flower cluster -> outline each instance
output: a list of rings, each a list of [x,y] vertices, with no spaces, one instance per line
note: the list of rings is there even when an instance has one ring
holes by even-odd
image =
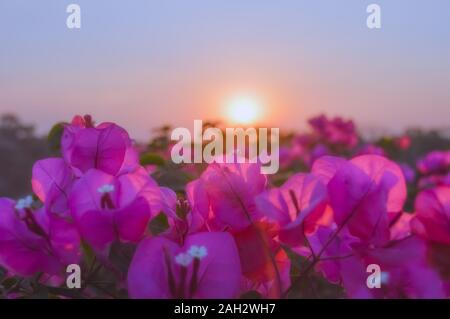
[[[0,267],[6,271],[3,277],[25,279],[9,287],[0,286],[0,291],[7,298],[29,296],[43,289],[50,295],[60,297],[202,298],[237,298],[245,296],[271,298],[323,297],[376,298],[445,298],[450,296],[450,213],[449,152],[433,152],[417,162],[417,173],[411,166],[388,159],[389,150],[374,144],[361,144],[353,123],[339,118],[330,120],[322,116],[309,121],[314,133],[295,137],[289,142],[298,147],[281,148],[281,155],[291,158],[301,155],[308,161],[307,169],[297,169],[286,164],[287,175],[276,182],[262,174],[258,163],[212,163],[200,171],[167,164],[160,155],[145,153],[145,147],[137,147],[124,129],[112,123],[94,124],[89,116],[76,116],[71,123],[64,124],[61,136],[61,157],[43,159],[35,163],[32,173],[32,195],[18,200],[0,198]],[[66,266],[79,263],[82,270],[82,288],[72,293],[65,287]],[[380,268],[380,287],[367,285],[372,264]],[[405,135],[392,143],[402,150],[409,149],[411,141]],[[169,174],[187,175],[186,182],[168,183]],[[412,209],[405,209],[408,196],[414,196]],[[417,189],[415,193],[408,192],[408,186]],[[147,166],[150,157],[152,176]],[[425,184],[423,179],[436,179]]]

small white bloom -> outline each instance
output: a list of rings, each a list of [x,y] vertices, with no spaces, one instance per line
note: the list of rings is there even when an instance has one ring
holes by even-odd
[[[98,188],[98,192],[102,194],[109,193],[113,192],[114,190],[114,185],[110,184],[105,184]]]
[[[33,199],[30,195],[26,197],[18,200],[15,206],[16,209],[19,210],[27,208],[30,208],[33,203]]]
[[[192,261],[193,257],[189,254],[185,253],[179,253],[175,258],[175,262],[180,265],[184,266],[188,266]]]
[[[203,259],[206,255],[207,257],[208,252],[206,247],[204,246],[197,246],[193,245],[193,247],[192,245],[188,251],[188,254],[195,258]]]

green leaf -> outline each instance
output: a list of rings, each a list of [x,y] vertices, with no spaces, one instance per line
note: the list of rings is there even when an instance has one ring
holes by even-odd
[[[113,265],[123,273],[126,274],[136,249],[136,245],[131,243],[114,242],[111,246],[109,254],[109,259]]]
[[[157,182],[161,186],[168,187],[175,191],[175,192],[184,193],[186,185],[189,182],[193,179],[193,177],[181,169],[173,167],[166,167],[159,170],[151,175]]]
[[[51,129],[47,137],[47,139],[49,146],[52,151],[58,151],[60,150],[61,142],[61,138],[64,131],[64,123],[56,123]]]
[[[95,253],[88,243],[86,243],[83,239],[81,242],[81,247],[84,254],[84,259],[87,265],[91,265],[93,262],[95,258]]]
[[[148,152],[143,154],[142,154],[140,158],[140,164],[143,165],[152,165],[163,166],[165,165],[165,161],[163,157],[156,153]]]
[[[18,281],[18,279],[14,277],[9,277],[11,278],[7,278],[1,282],[1,285],[7,290],[14,286]]]
[[[169,228],[169,225],[167,217],[164,213],[161,212],[151,220],[148,227],[152,235],[157,235],[164,232],[165,231]]]

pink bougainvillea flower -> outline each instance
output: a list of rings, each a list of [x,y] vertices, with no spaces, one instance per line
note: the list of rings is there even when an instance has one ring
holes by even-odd
[[[182,246],[168,239],[160,237],[149,238],[144,240],[139,244],[128,271],[128,289],[130,297],[136,298],[234,298],[238,296],[240,289],[241,271],[238,252],[233,239],[228,233],[210,232],[212,233],[198,233],[187,237]]]
[[[422,191],[417,197],[415,203],[415,216],[411,224],[414,232],[430,241],[450,245],[450,187],[438,187],[438,188]]]
[[[423,174],[445,174],[449,172],[450,166],[450,151],[432,151],[422,158],[417,162],[417,169]]]
[[[421,240],[414,236],[410,236],[403,239],[390,242],[387,246],[360,252],[354,255],[340,260],[340,266],[343,285],[348,296],[352,298],[444,298],[444,293],[443,284],[437,273],[431,268],[427,261],[427,249],[425,243]],[[367,279],[370,274],[367,270],[369,265],[379,265],[381,272],[381,287],[377,289],[370,289],[367,284]]]
[[[397,239],[393,239],[382,247],[358,247],[358,239],[348,235],[334,236],[336,230],[325,227],[319,227],[317,231],[308,239],[316,255],[321,254],[320,260],[316,265],[316,270],[320,271],[329,282],[342,283],[348,298],[440,298],[444,297],[443,284],[436,272],[431,268],[427,260],[427,248],[424,242],[418,238],[410,235]],[[366,282],[371,272],[367,270],[369,265],[375,265],[380,267],[381,274],[381,288],[369,288]]]
[[[101,198],[104,197],[104,192],[109,194],[112,201],[112,205],[117,208],[126,206],[133,202],[137,197],[143,197],[148,203],[152,216],[161,212],[168,214],[175,214],[176,194],[168,188],[158,186],[156,182],[142,168],[130,173],[115,177],[98,170],[93,169],[87,172],[83,177],[76,181],[70,194],[69,206],[74,217],[78,217],[88,210],[97,209],[101,209]]]
[[[351,243],[359,241],[357,239],[347,234],[344,236],[336,236],[337,227],[335,225],[330,227],[318,226],[316,232],[308,236],[308,240],[311,249],[305,252],[299,250],[298,252],[306,257],[310,257],[312,250],[313,256],[317,256],[321,260],[316,264],[315,269],[323,274],[326,279],[333,283],[338,283],[341,281],[340,258],[346,258],[353,255],[353,251],[351,247]]]
[[[412,234],[411,221],[413,219],[414,215],[410,213],[402,212],[397,213],[389,213],[390,240],[398,240],[409,236]]]
[[[303,243],[305,233],[311,233],[316,227],[325,210],[328,196],[326,187],[316,175],[310,174],[299,173],[289,178],[285,184],[280,187],[265,192],[257,196],[255,200],[258,208],[268,219],[276,223],[280,227],[279,235],[279,239],[283,242],[290,245],[296,246]]]
[[[138,156],[126,131],[122,128],[112,123],[103,123],[94,127],[92,120],[88,117],[82,118],[76,117],[71,124],[65,126],[61,144],[63,155],[66,161],[75,171],[78,176],[93,168],[101,170],[112,175],[129,172],[135,169],[138,163]]]
[[[406,189],[402,171],[396,164],[382,157],[373,155],[358,156],[350,161],[325,156],[314,163],[313,172],[319,175],[323,182],[327,183],[330,201],[336,224],[331,227],[320,226],[317,231],[308,237],[313,254],[316,259],[316,269],[323,273],[328,280],[335,283],[342,282],[348,296],[354,298],[375,298],[389,297],[430,298],[443,296],[442,283],[438,276],[430,267],[427,261],[427,251],[425,243],[411,234],[410,222],[412,215],[401,212],[406,195]],[[382,272],[382,289],[368,289],[366,282],[368,275],[367,266],[372,264],[380,265]]]
[[[272,239],[274,233],[271,234],[274,230],[270,228],[270,225],[265,223],[261,223],[233,232],[232,234],[236,242],[239,252],[243,274],[254,282],[268,281],[274,278],[276,269],[275,269],[272,258],[278,246],[276,242]]]
[[[396,138],[395,142],[398,147],[402,150],[406,150],[409,148],[410,148],[412,142],[410,137],[406,135],[403,135],[403,136]]]
[[[4,198],[0,198],[0,264],[11,272],[23,276],[31,276],[39,272],[41,272],[51,275],[62,275],[67,265],[79,262],[80,254],[79,250],[80,244],[80,239],[77,231],[75,227],[64,219],[56,215],[47,213],[44,208],[35,211],[31,208],[33,201],[30,196],[17,202]]]
[[[344,161],[327,157],[319,159],[313,166],[313,172],[321,176],[322,180],[329,180],[327,185],[331,207],[334,213],[334,220],[338,226],[343,227],[353,235],[357,237],[363,242],[370,244],[381,245],[389,239],[389,225],[388,212],[401,212],[406,196],[406,187],[402,171],[397,164],[383,157],[374,155],[364,155],[356,157],[349,161]]]
[[[68,208],[67,203],[70,190],[74,180],[74,176],[72,171],[62,158],[47,158],[49,159],[39,160],[34,164],[32,172],[32,187],[35,194],[45,205],[47,211],[63,215],[67,213]]]
[[[350,120],[346,121],[339,117],[336,117],[330,120],[324,115],[323,115],[310,119],[309,122],[315,133],[324,141],[330,144],[335,145],[339,145],[349,149],[355,147],[358,141],[358,137],[354,123]]]
[[[124,205],[132,201],[137,196],[144,197],[148,202],[152,212],[152,216],[162,212],[171,217],[176,217],[176,200],[177,200],[175,192],[166,187],[160,187],[153,178],[151,178],[145,168],[140,167],[131,173],[122,175],[117,179],[120,185],[120,205]]]
[[[339,168],[347,162],[344,158],[337,157],[333,156],[323,156],[314,162],[312,167],[311,172],[317,176],[321,179],[323,183],[328,184],[331,179],[336,173]]]
[[[280,246],[273,238],[278,234],[273,221],[263,222],[266,217],[258,209],[255,202],[255,196],[262,193],[266,186],[266,177],[261,174],[259,164],[238,163],[236,164],[210,164],[206,171],[202,174],[200,178],[190,183],[187,187],[187,193],[191,208],[190,221],[190,230],[211,230],[219,231],[226,230],[232,234],[237,244],[242,268],[245,277],[256,285],[265,284],[266,289],[271,282],[272,291],[278,291],[279,296],[282,286],[281,273],[277,264],[276,259]]]
[[[290,269],[290,260],[282,250],[280,244],[274,240],[276,231],[270,223],[258,222],[243,229],[232,231],[231,233],[235,239],[239,254],[244,280],[248,285],[253,285],[259,291],[266,296],[274,298],[280,298],[282,293],[290,285],[290,279],[287,275],[286,267]]]
[[[96,249],[102,250],[113,241],[120,240],[126,242],[138,242],[143,236],[146,230],[148,222],[152,216],[160,212],[151,209],[159,209],[163,200],[163,193],[152,179],[147,175],[147,183],[144,183],[140,174],[128,174],[115,177],[99,170],[91,169],[74,184],[70,197],[69,206],[73,217],[83,237]],[[161,195],[158,199],[157,196],[149,197],[148,193]],[[155,206],[151,203],[155,199]]]
[[[259,219],[260,215],[256,208],[254,197],[264,191],[266,186],[266,177],[260,173],[260,164],[246,163],[226,164],[212,163],[208,167],[198,179],[192,182],[187,185],[187,193],[192,209],[192,214],[198,214],[196,220],[210,221],[210,227],[220,230],[226,227],[234,229],[243,229],[249,226],[253,220]]]
[[[444,175],[432,175],[424,176],[419,179],[418,184],[419,189],[425,189],[438,187],[443,186],[450,186],[450,171],[448,174]]]
[[[273,258],[275,263],[277,267],[277,273],[272,272],[272,276],[268,277],[267,280],[259,281],[255,281],[244,276],[241,285],[243,292],[254,291],[258,292],[263,298],[278,299],[282,297],[283,292],[287,291],[291,284],[291,278],[290,274],[291,266],[291,262],[285,251],[282,249],[278,249],[274,254]]]

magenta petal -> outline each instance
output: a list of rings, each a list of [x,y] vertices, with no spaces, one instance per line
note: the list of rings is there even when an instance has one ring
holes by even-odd
[[[47,195],[48,195],[52,188],[56,188],[66,196],[65,192],[65,188],[71,183],[73,176],[70,169],[61,158],[47,158],[49,159],[40,160],[35,163],[33,167],[32,187],[34,192],[42,202],[46,202]]]
[[[117,237],[113,217],[114,211],[92,210],[84,213],[79,220],[77,224],[81,235],[94,249],[100,251],[106,248],[107,245],[114,241]]]
[[[25,224],[18,219],[14,210],[14,201],[4,198],[0,198],[0,264],[11,272],[19,274],[23,276],[30,276],[39,271],[42,271],[44,267],[46,256],[40,248],[40,246],[45,247],[45,242],[36,235],[29,232]]]
[[[76,219],[80,217],[85,212],[91,210],[100,210],[101,196],[99,192],[99,188],[107,184],[114,184],[115,182],[114,177],[99,170],[91,169],[85,175],[74,183],[72,190],[70,194],[69,205],[72,215]]]
[[[122,165],[118,173],[120,176],[120,174],[124,174],[132,172],[138,167],[139,161],[139,154],[136,149],[132,146],[128,146],[130,147],[127,147]]]
[[[233,239],[229,233],[200,233],[188,236],[182,247],[167,239],[160,237],[144,239],[139,245],[130,266],[127,279],[130,298],[176,298],[171,287],[178,291],[182,286],[185,296],[193,298],[233,298],[238,295],[240,286],[241,274],[239,255]],[[181,279],[182,267],[174,261],[180,253],[187,254],[194,247],[201,247],[205,252],[198,261],[199,265],[194,295],[189,296],[190,285],[194,271],[193,260],[189,261],[186,267],[186,279],[183,287]],[[169,277],[173,280],[172,285]]]
[[[172,217],[176,216],[175,210],[176,208],[176,193],[169,189],[164,187],[159,187],[155,180],[151,178],[144,168],[140,168],[131,173],[122,175],[118,178],[119,190],[119,202],[120,206],[124,206],[130,203],[138,196],[145,198],[149,204],[152,215],[156,215],[161,212],[163,212]]]
[[[450,187],[439,187],[434,189],[421,192],[416,198],[415,207],[416,212],[415,217],[412,222],[412,227],[415,233],[432,241],[446,244],[450,244]]]
[[[167,239],[160,237],[148,238],[142,241],[138,246],[129,268],[127,277],[128,291],[130,298],[168,299],[172,297],[170,293],[168,282],[168,274],[167,265],[165,261],[165,251],[172,256],[176,255],[180,249],[177,244]]]
[[[80,236],[78,231],[75,225],[60,217],[55,215],[49,215],[49,222],[50,236],[52,244],[52,247],[63,265],[63,266],[79,262],[80,258]]]
[[[398,164],[384,157],[376,155],[364,155],[353,158],[351,162],[365,172],[375,184],[385,183],[385,186],[388,190],[387,204],[386,207],[389,212],[401,212],[407,195],[406,184],[403,172]]]
[[[148,203],[153,216],[163,212],[170,217],[176,218],[176,194],[171,190],[165,187],[153,186],[148,185],[141,190],[138,195],[146,199]]]
[[[61,213],[67,211],[67,202],[71,184],[72,184],[74,177],[72,172],[62,158],[49,158],[42,160],[36,162],[33,167],[32,178],[32,187],[34,192],[50,211]]]
[[[311,172],[320,178],[324,184],[327,184],[335,174],[338,169],[346,162],[343,158],[332,156],[323,156],[314,161]]]
[[[29,229],[26,223],[19,217],[14,208],[15,202],[5,199],[0,199],[0,211],[1,215],[0,222],[0,264],[13,273],[25,276],[31,276],[39,272],[41,272],[52,275],[60,275],[64,270],[65,264],[79,261],[79,237],[74,227],[56,216],[48,215],[44,209],[39,210],[32,213],[35,219],[38,224],[46,234],[47,238],[37,234]]]
[[[128,206],[124,208],[120,209],[115,212],[115,222],[116,226],[120,239],[124,241],[137,242],[141,239],[145,232],[150,218],[150,210],[149,206],[147,202],[144,198],[140,197]]]
[[[263,213],[268,219],[272,221],[276,221],[279,225],[283,226],[291,222],[292,218],[297,212],[290,213],[290,205],[291,201],[290,197],[284,198],[284,194],[279,188],[266,191],[259,195],[255,197],[255,202],[259,211]]]
[[[71,152],[70,160],[70,164],[84,172],[92,168],[96,168],[112,175],[114,175],[118,173],[123,164],[129,142],[124,135],[124,130],[114,124],[110,124],[100,129],[96,128],[86,128],[79,131],[76,135]]]
[[[260,171],[260,164],[210,164],[207,169],[200,178],[207,192],[210,203],[211,210],[215,216],[217,223],[222,225],[222,228],[226,226],[237,229],[243,229],[249,225],[251,219],[257,219],[259,215],[254,202],[254,196],[264,191],[266,184],[266,177]]]
[[[397,241],[392,241],[388,247],[374,249],[366,252],[360,257],[356,256],[341,260],[341,270],[344,286],[349,296],[355,298],[400,298],[404,297],[409,298],[443,298],[444,294],[443,285],[436,272],[427,266],[426,247],[424,242],[413,236]],[[366,268],[368,264],[375,264],[379,266],[382,273],[381,282],[382,289],[368,289],[365,283],[368,275]]]
[[[277,223],[280,227],[280,240],[287,244],[294,246],[302,243],[305,233],[311,232],[315,229],[318,220],[323,214],[326,204],[328,195],[326,187],[316,175],[299,173],[294,175],[288,179],[288,181],[279,188],[268,191],[257,196],[255,200],[258,210],[264,214],[268,219]]]
[[[199,285],[194,297],[197,298],[236,298],[239,292],[241,276],[241,269],[238,251],[233,237],[228,233],[210,232],[212,233],[198,233],[187,238],[184,246],[188,249],[193,245],[206,247],[208,253],[206,257],[201,260],[199,275],[200,280]]]
[[[209,199],[206,191],[204,187],[204,183],[199,179],[191,182],[187,184],[186,188],[186,192],[187,198],[190,204],[191,212],[188,216],[190,224],[190,229],[194,232],[202,228],[205,224],[208,218],[210,211]]]
[[[157,184],[149,175],[144,168],[139,168],[131,173],[122,175],[118,179],[118,185],[120,193],[119,196],[119,202],[121,206],[127,205],[133,201],[136,197],[136,195],[146,187],[157,186]]]
[[[389,238],[389,224],[387,208],[389,197],[392,193],[391,191],[397,181],[397,177],[389,171],[385,172],[381,169],[370,175],[357,166],[351,161],[342,165],[328,184],[330,202],[334,212],[334,217],[337,224],[347,227],[351,234],[358,237],[364,241],[379,245],[385,243]],[[375,157],[371,155],[366,157]]]
[[[374,298],[373,289],[369,289],[366,283],[367,279],[370,274],[366,272],[367,267],[362,259],[356,256],[352,256],[347,258],[343,258],[340,262],[340,266],[343,286],[348,297],[358,299],[370,299]]]

